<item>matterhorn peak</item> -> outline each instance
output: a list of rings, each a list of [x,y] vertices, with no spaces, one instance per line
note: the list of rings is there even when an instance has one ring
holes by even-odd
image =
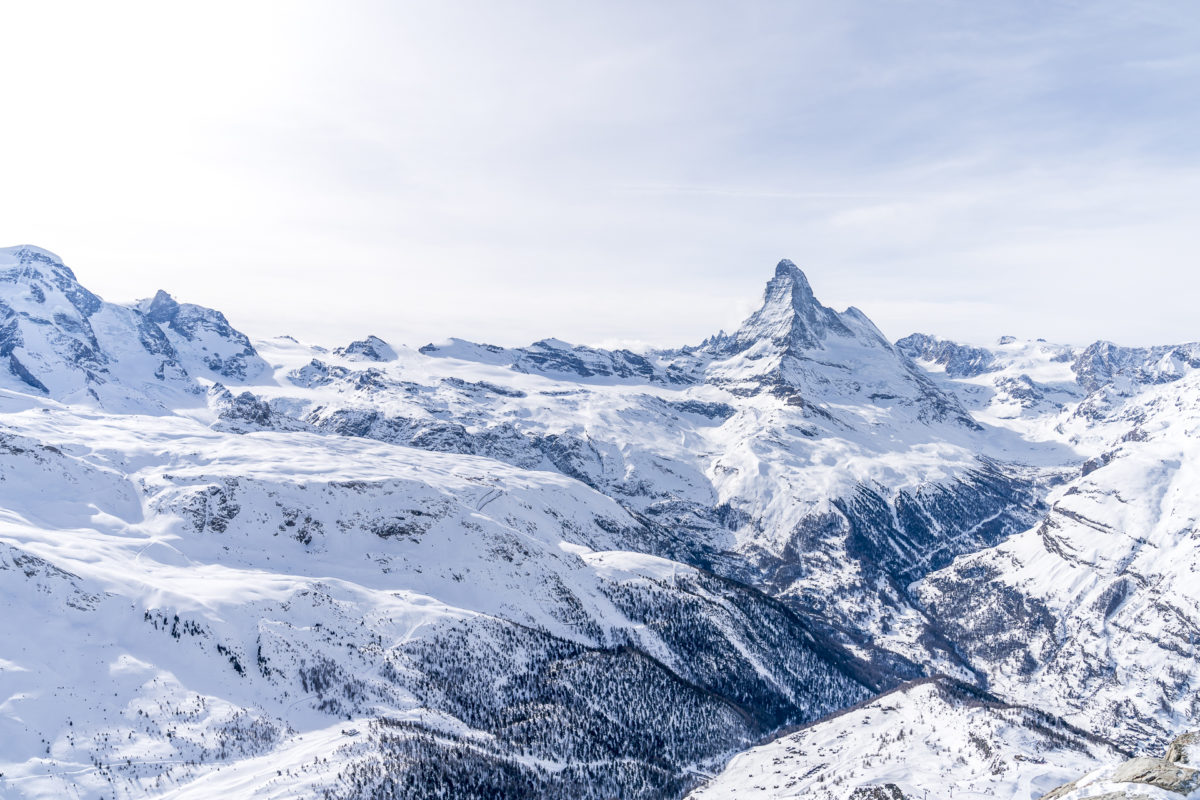
[[[748,318],[733,336],[729,347],[732,352],[740,352],[765,339],[785,348],[799,347],[805,349],[819,348],[826,335],[831,332],[847,336],[852,335],[835,311],[819,304],[803,271],[790,260],[784,259],[777,264],[773,278],[766,285],[762,307]]]
[[[785,258],[780,260],[776,266],[775,277],[788,276],[794,276],[807,283],[806,278],[803,272],[794,262]]]
[[[768,283],[767,298],[771,295],[773,287],[777,293],[786,292],[791,305],[794,309],[801,310],[812,305],[820,305],[817,301],[805,274],[795,263],[788,259],[782,259],[776,266],[774,279]]]

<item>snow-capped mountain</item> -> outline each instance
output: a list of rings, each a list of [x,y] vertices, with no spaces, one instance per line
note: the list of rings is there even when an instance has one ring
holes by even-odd
[[[1072,478],[1049,489],[1047,514],[1030,530],[967,556],[911,585],[908,590],[936,628],[963,654],[978,683],[1005,699],[1110,743],[1106,746],[1142,756],[1125,763],[1087,747],[1067,746],[1068,760],[1032,754],[1030,743],[996,746],[1007,734],[984,736],[993,752],[1009,759],[999,766],[961,746],[956,757],[946,745],[955,715],[942,710],[929,715],[925,738],[890,741],[874,756],[859,758],[894,723],[870,724],[869,739],[838,730],[834,721],[815,724],[851,743],[840,762],[795,746],[789,737],[741,756],[705,790],[716,796],[794,796],[798,785],[815,797],[860,786],[863,797],[926,796],[950,797],[969,792],[1031,798],[1051,790],[1073,760],[1086,775],[1054,793],[1052,797],[1190,797],[1186,781],[1169,783],[1180,769],[1150,762],[1171,737],[1196,725],[1196,584],[1196,521],[1200,516],[1194,471],[1200,385],[1191,345],[1126,349],[1102,342],[1081,349],[1005,338],[993,348],[969,347],[917,334],[898,343],[948,391],[955,391],[979,422],[1019,432],[1027,441],[1060,441],[1085,459]],[[927,738],[940,742],[931,753]]]
[[[193,304],[182,304],[160,289],[153,298],[139,302],[135,307],[151,322],[157,324],[170,341],[183,365],[193,375],[216,376],[228,381],[244,381],[255,378],[267,371],[267,366],[258,355],[246,336],[232,327],[220,312]]]
[[[932,660],[953,671],[956,655],[939,641],[907,599],[903,585],[965,553],[993,544],[1036,521],[1043,482],[1076,454],[1058,446],[1038,446],[975,423],[953,391],[942,390],[855,308],[839,313],[818,303],[803,272],[785,259],[767,285],[762,306],[733,334],[712,336],[700,346],[646,354],[633,370],[634,354],[575,348],[551,340],[516,350],[460,342],[420,349],[458,372],[470,363],[493,368],[484,384],[496,386],[512,380],[505,371],[532,373],[556,382],[570,379],[573,389],[542,388],[532,400],[484,390],[455,401],[449,423],[423,421],[427,407],[412,389],[406,414],[381,418],[374,377],[351,371],[334,378],[345,399],[311,412],[320,426],[426,445],[435,437],[445,446],[534,466],[544,460],[673,530],[688,529],[691,558],[722,559],[714,550],[737,553],[731,572],[784,598],[828,635],[867,657],[881,673],[867,680],[881,688],[924,673],[921,665]],[[295,379],[328,381],[328,366],[310,363]],[[468,420],[476,423],[470,431],[447,430]],[[349,411],[356,399],[371,410]]]
[[[961,559],[949,568],[926,578],[916,595],[997,691],[1035,704],[1092,730],[1108,730],[1129,745],[1141,740],[1162,743],[1200,713],[1196,665],[1200,652],[1200,535],[1197,531],[1200,451],[1200,372],[1190,367],[1171,382],[1138,382],[1160,365],[1163,357],[1153,352],[1114,382],[1100,384],[1059,422],[1065,435],[1088,440],[1096,452],[1076,478],[1051,493],[1049,512],[1037,526],[996,547]],[[1094,381],[1090,357],[1093,345],[1080,357],[1081,384]]]
[[[825,308],[795,264],[779,262],[759,309],[736,330],[689,347],[640,353],[575,346],[550,338],[516,349],[455,340],[413,349],[370,336],[331,350],[285,337],[252,343],[218,312],[157,294],[130,307],[103,302],[48,251],[25,246],[0,251],[5,370],[0,370],[0,626],[0,796],[97,797],[682,797],[737,753],[790,727],[812,726],[735,761],[698,796],[742,786],[764,757],[779,762],[780,784],[830,792],[887,784],[940,797],[978,785],[1031,796],[1195,720],[1186,625],[1198,618],[1190,582],[1193,410],[1200,405],[1196,348],[1079,348],[1010,340],[980,349],[916,334],[892,345],[860,311]],[[941,724],[977,731],[986,744],[936,774],[895,765],[943,755]],[[848,763],[869,738],[886,744],[871,767]]]
[[[105,302],[81,285],[71,270],[49,251],[30,246],[0,249],[0,357],[8,362],[0,372],[0,386],[19,391],[32,391],[66,403],[97,405],[112,411],[163,411],[204,390],[196,379],[244,380],[258,376],[267,369],[245,336],[231,327],[220,312],[189,304],[179,304],[163,291],[132,308]]]
[[[805,275],[789,260],[779,262],[773,279],[767,283],[763,304],[732,336],[711,338],[704,349],[714,357],[705,370],[705,380],[743,394],[766,388],[789,401],[848,427],[879,424],[881,415],[893,426],[899,421],[912,419],[927,423],[949,421],[971,428],[976,426],[952,396],[938,391],[921,371],[899,353],[861,311],[852,307],[840,313],[818,303]]]

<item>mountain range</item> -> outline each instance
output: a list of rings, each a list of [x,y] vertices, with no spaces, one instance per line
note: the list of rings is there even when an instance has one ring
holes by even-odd
[[[761,305],[738,329],[683,348],[637,352],[572,345],[550,337],[519,349],[453,339],[414,349],[371,336],[330,349],[284,336],[253,342],[218,312],[158,293],[130,306],[102,301],[52,252],[28,246],[0,249],[0,797],[614,798],[1039,796],[1113,761],[1156,751],[1198,723],[1200,345],[1075,347],[1006,337],[986,348],[915,334],[891,343],[861,311],[822,306],[802,270],[784,259],[768,280]]]

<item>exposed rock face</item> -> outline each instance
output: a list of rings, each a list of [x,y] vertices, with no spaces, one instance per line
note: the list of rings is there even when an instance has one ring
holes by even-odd
[[[949,377],[958,378],[974,377],[992,369],[995,356],[987,349],[961,344],[920,333],[915,333],[897,341],[895,345],[898,350],[911,358],[923,360],[942,366]]]
[[[762,306],[749,317],[737,331],[717,348],[724,354],[736,354],[766,342],[780,349],[799,351],[821,348],[823,342],[831,335],[850,337],[864,333],[878,333],[857,325],[848,325],[844,316],[818,302],[804,273],[790,260],[784,259],[777,264],[774,277],[767,283]],[[876,342],[887,346],[887,340],[879,334]],[[858,315],[851,314],[852,319],[857,320]]]
[[[1149,785],[1182,795],[1190,794],[1200,783],[1200,773],[1195,769],[1181,766],[1163,759],[1142,757],[1129,760],[1118,766],[1109,779],[1115,783],[1136,783]]]
[[[1073,366],[1081,386],[1088,392],[1093,392],[1105,386],[1114,386],[1119,390],[1124,390],[1131,385],[1161,383],[1177,380],[1189,370],[1200,368],[1200,344],[1194,343],[1181,345],[1146,348],[1121,347],[1106,341],[1098,341],[1087,348],[1078,355]]]
[[[198,391],[171,342],[153,322],[136,310],[106,303],[78,283],[73,272],[50,252],[28,246],[0,249],[0,355],[7,364],[7,377],[23,390],[32,389],[59,399],[128,408],[138,405],[153,407],[162,399]]]
[[[253,344],[220,314],[159,293],[134,307],[112,306],[86,290],[54,255],[17,247],[0,259],[0,423],[14,435],[0,437],[0,592],[18,612],[0,616],[0,641],[30,642],[24,624],[41,619],[54,646],[0,660],[23,718],[0,715],[0,772],[27,795],[61,796],[68,774],[94,794],[208,777],[243,758],[248,788],[339,797],[466,797],[678,798],[736,751],[786,728],[793,733],[732,766],[739,792],[717,779],[697,796],[859,798],[950,798],[960,791],[1024,797],[1127,755],[1130,742],[1164,738],[1200,715],[1194,565],[1200,385],[1193,348],[1066,348],[1035,341],[975,349],[916,335],[893,347],[861,312],[821,306],[803,272],[786,260],[776,267],[759,308],[736,330],[691,347],[637,353],[542,340],[522,349],[455,342],[414,352],[372,336],[331,351],[283,338]],[[1182,740],[1167,763],[1128,768],[1146,791],[1184,785],[1195,760]],[[71,680],[58,680],[64,647],[80,667]],[[116,641],[92,648],[98,630]]]
[[[345,358],[353,360],[377,362],[385,362],[395,360],[397,356],[396,352],[388,343],[376,336],[372,335],[363,340],[357,340],[344,347],[335,348],[334,353]]]
[[[1141,757],[1130,759],[1117,765],[1097,770],[1082,778],[1059,787],[1044,795],[1042,800],[1082,800],[1086,798],[1109,798],[1113,800],[1133,800],[1152,796],[1158,798],[1187,798],[1200,787],[1200,770],[1187,765],[1197,755],[1195,751],[1200,738],[1200,732],[1180,735],[1170,744],[1163,758]]]
[[[269,405],[249,391],[244,391],[235,397],[226,387],[218,383],[209,389],[209,405],[218,412],[218,418],[223,422],[241,424],[245,430],[266,429],[271,428],[274,416]]]
[[[150,321],[160,326],[171,340],[186,368],[197,375],[212,374],[226,380],[243,381],[259,376],[267,370],[267,365],[258,355],[247,336],[232,327],[221,312],[193,304],[180,303],[160,289],[152,299],[140,301],[137,306]]]
[[[1200,732],[1188,732],[1177,737],[1170,743],[1164,756],[1165,760],[1172,763],[1185,765],[1195,768],[1200,768]]]

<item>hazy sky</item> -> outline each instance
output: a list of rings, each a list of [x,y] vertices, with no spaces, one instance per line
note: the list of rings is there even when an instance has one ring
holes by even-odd
[[[9,3],[0,14],[0,245],[34,243],[59,253],[85,284],[109,300],[132,300],[164,287],[181,299],[218,307],[251,336],[288,333],[327,344],[371,332],[414,345],[454,335],[512,345],[551,335],[580,342],[682,344],[734,325],[754,306],[781,256],[801,264],[825,304],[861,307],[893,339],[916,329],[984,343],[1004,333],[1080,343],[1099,338],[1138,343],[1200,340],[1200,7],[1193,3],[1113,2],[446,2]]]

